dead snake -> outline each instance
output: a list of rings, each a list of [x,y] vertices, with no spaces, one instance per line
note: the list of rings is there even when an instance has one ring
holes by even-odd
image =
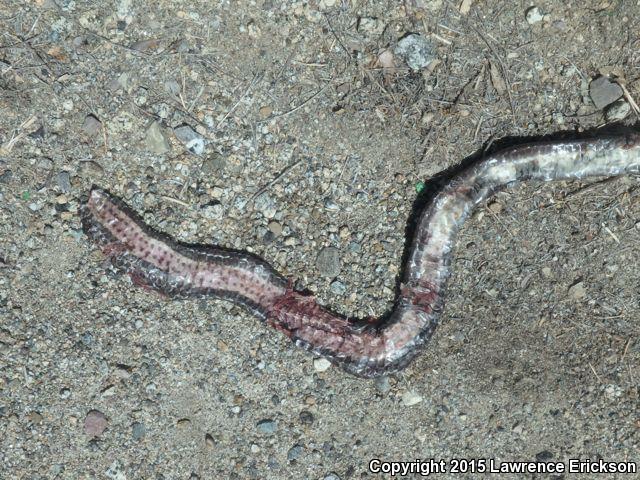
[[[448,181],[421,212],[394,307],[390,314],[376,321],[350,319],[334,313],[319,305],[314,298],[293,289],[290,282],[265,261],[252,254],[215,247],[190,245],[176,241],[146,225],[126,204],[104,190],[94,187],[81,208],[83,230],[93,242],[99,245],[119,271],[129,274],[136,284],[159,291],[171,297],[214,297],[240,304],[270,325],[283,332],[297,345],[342,366],[347,371],[358,376],[371,377],[392,373],[404,368],[433,334],[443,308],[445,283],[450,274],[451,253],[457,232],[475,206],[500,189],[526,180],[551,181],[613,176],[638,172],[640,168],[640,135],[630,135],[595,139],[536,143],[503,150],[470,165]]]

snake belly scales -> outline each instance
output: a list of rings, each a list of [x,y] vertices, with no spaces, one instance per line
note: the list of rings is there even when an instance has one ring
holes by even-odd
[[[458,230],[476,206],[498,190],[527,180],[542,181],[573,180],[591,177],[607,177],[640,172],[640,134],[586,140],[554,141],[513,147],[488,156],[462,169],[445,183],[420,213],[393,309],[387,316],[377,320],[355,320],[337,314],[318,304],[314,297],[295,290],[290,282],[265,261],[252,254],[215,247],[184,244],[152,229],[122,201],[104,190],[93,187],[81,208],[83,229],[87,236],[103,250],[117,270],[130,275],[135,284],[158,291],[170,297],[214,297],[239,304],[269,325],[286,334],[296,345],[338,364],[350,373],[364,377],[372,377],[394,373],[406,367],[432,335],[443,308],[445,285],[450,273],[452,250]]]

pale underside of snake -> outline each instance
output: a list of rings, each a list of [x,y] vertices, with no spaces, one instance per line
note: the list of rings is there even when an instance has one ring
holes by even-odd
[[[449,276],[452,250],[458,230],[476,206],[498,190],[527,180],[552,181],[616,176],[640,171],[640,135],[630,134],[625,136],[528,144],[504,150],[486,157],[466,167],[444,184],[420,213],[393,309],[379,320],[356,320],[336,314],[318,304],[314,297],[295,290],[290,282],[265,261],[252,254],[211,246],[199,246],[180,243],[148,226],[121,201],[104,190],[93,187],[81,210],[84,231],[92,241],[101,247],[115,268],[130,275],[135,284],[158,291],[170,297],[213,297],[240,304],[268,324],[285,333],[297,345],[342,366],[347,371],[358,376],[371,377],[397,372],[405,367],[432,335],[443,308],[445,284]]]

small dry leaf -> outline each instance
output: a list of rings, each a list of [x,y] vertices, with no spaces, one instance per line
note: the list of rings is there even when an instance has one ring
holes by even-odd
[[[503,95],[506,91],[506,85],[499,68],[494,62],[490,62],[490,75],[492,84],[495,89],[499,95]]]
[[[489,210],[493,213],[495,214],[499,214],[503,209],[503,205],[500,203],[496,201],[494,201],[488,205]]]
[[[262,106],[259,110],[260,117],[263,119],[265,119],[271,115],[273,111],[273,109],[269,106]]]
[[[471,7],[474,0],[462,0],[459,6],[459,12],[463,15],[467,15],[469,12]]]
[[[66,53],[58,46],[54,46],[47,50],[47,54],[53,58],[59,61],[64,61],[68,59]]]
[[[391,69],[396,68],[394,59],[394,55],[392,51],[388,49],[386,49],[379,54],[376,62],[380,67],[385,68]]]
[[[176,424],[178,428],[182,428],[181,429],[190,427],[191,425],[191,420],[187,418],[182,418],[178,420]]]
[[[149,40],[144,40],[133,43],[130,48],[137,51],[144,52],[150,50],[156,50],[159,46],[159,39],[147,39]]]
[[[571,286],[570,287],[568,291],[569,296],[577,300],[581,299],[585,297],[587,293],[583,282],[579,281]]]

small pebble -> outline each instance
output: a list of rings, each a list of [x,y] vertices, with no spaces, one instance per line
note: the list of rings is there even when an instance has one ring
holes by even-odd
[[[299,418],[301,422],[301,423],[305,425],[309,425],[313,424],[314,420],[314,417],[312,413],[306,410],[300,411]]]
[[[388,377],[384,376],[375,379],[375,385],[378,391],[384,394],[388,393],[390,391],[391,387],[390,382]]]
[[[117,79],[115,83],[116,88],[121,88],[126,91],[130,93],[132,92],[136,82],[134,78],[127,72],[123,72]]]
[[[547,450],[540,451],[542,452],[537,453],[535,457],[538,462],[547,462],[553,459],[555,457],[554,456],[551,452]]]
[[[338,280],[336,280],[331,283],[330,287],[331,291],[337,295],[344,295],[346,291],[346,287],[343,283]]]
[[[489,210],[493,213],[498,214],[503,210],[503,206],[500,202],[494,201],[488,205]]]
[[[114,460],[113,462],[105,472],[105,476],[111,480],[128,480],[124,471],[118,460]]]
[[[318,372],[323,372],[327,370],[331,366],[331,362],[328,360],[324,358],[315,358],[313,361],[314,369]]]
[[[92,160],[80,161],[80,170],[83,176],[99,176],[104,174],[104,168],[98,162]]]
[[[544,16],[540,10],[537,6],[532,6],[526,10],[525,16],[527,23],[532,24],[538,23],[544,19]]]
[[[324,247],[318,254],[316,261],[316,265],[320,274],[326,277],[335,277],[340,273],[341,267],[341,263],[340,252],[337,248],[329,246],[330,247]]]
[[[37,411],[33,411],[29,413],[27,417],[30,422],[35,425],[41,424],[43,419],[42,415],[38,412]]]
[[[330,211],[339,211],[341,207],[330,198],[325,198],[324,203],[324,208]]]
[[[260,118],[265,119],[267,118],[272,114],[273,110],[270,106],[264,106],[259,109]]]
[[[65,171],[62,171],[57,174],[57,182],[58,186],[63,193],[68,193],[71,189],[70,176],[69,172]]]
[[[114,376],[118,378],[123,380],[127,379],[131,377],[131,367],[129,367],[125,365],[120,364],[116,366],[116,367],[113,371]]]
[[[423,398],[423,397],[413,391],[406,391],[402,396],[402,403],[406,406],[412,406],[422,402]]]
[[[566,23],[564,20],[560,19],[553,21],[552,25],[554,29],[559,30],[557,31],[562,31],[566,30]]]
[[[88,346],[86,347],[91,347],[93,343],[93,337],[91,333],[90,332],[86,332],[81,335],[80,339],[83,345]]]
[[[101,391],[101,396],[104,397],[110,397],[116,394],[116,390],[115,386],[111,385]]]
[[[280,465],[276,457],[272,455],[271,454],[268,458],[267,462],[268,468],[272,470],[276,470],[280,468]]]
[[[371,35],[381,35],[384,31],[385,27],[385,23],[382,19],[374,17],[361,17],[358,21],[357,26],[357,30]]]
[[[219,203],[213,203],[215,204],[210,204],[203,206],[201,210],[204,217],[213,220],[217,220],[221,219],[224,215],[224,207]]]
[[[54,163],[52,159],[47,157],[40,157],[37,163],[37,167],[43,170],[49,170],[53,167]]]
[[[101,412],[97,410],[92,410],[88,412],[84,422],[84,428],[85,434],[91,437],[96,437],[101,436],[108,424],[108,421],[105,415]]]
[[[433,46],[429,40],[422,36],[417,34],[409,34],[400,40],[394,49],[394,53],[403,59],[410,68],[415,71],[420,70],[428,66],[435,58],[435,51]]]
[[[178,82],[174,80],[166,80],[164,84],[164,88],[166,92],[172,95],[178,95],[180,92],[180,86]]]
[[[144,424],[139,422],[134,422],[132,425],[132,436],[134,440],[138,440],[144,437],[146,433],[146,428]]]
[[[303,450],[302,446],[298,444],[297,444],[292,447],[289,450],[287,454],[287,458],[290,462],[295,460],[299,457]]]
[[[62,106],[65,111],[68,112],[72,111],[74,107],[74,103],[73,100],[69,99],[62,101]]]
[[[260,433],[267,434],[273,434],[276,430],[276,423],[274,420],[270,419],[262,419],[264,420],[260,420],[257,424],[257,428]]]
[[[611,384],[609,384],[605,386],[604,391],[606,397],[612,400],[618,398],[623,395],[623,390],[617,385]]]
[[[341,479],[337,474],[333,473],[330,473],[324,477],[323,480],[341,480]]]
[[[202,172],[204,176],[218,176],[222,170],[224,170],[226,163],[226,159],[220,154],[216,152],[212,152],[203,162],[201,168]]]
[[[348,250],[353,253],[355,254],[360,253],[362,249],[361,245],[357,242],[350,242],[348,246]]]
[[[179,141],[184,144],[187,149],[193,154],[200,155],[204,152],[205,146],[205,139],[188,125],[181,125],[181,126],[174,128],[174,133]]]
[[[185,429],[191,426],[191,420],[187,418],[182,418],[177,421],[176,426],[180,429]]]
[[[153,122],[148,128],[146,134],[146,143],[150,151],[157,154],[162,154],[168,152],[170,149],[170,145],[163,132],[161,125],[157,122]]]
[[[96,135],[101,131],[102,127],[102,123],[97,117],[92,114],[88,114],[85,118],[82,127],[83,130],[87,135],[92,137]]]
[[[146,104],[148,99],[147,96],[147,89],[143,87],[139,87],[136,92],[135,95],[134,99],[134,103],[139,106],[142,106]]]
[[[265,218],[271,219],[275,216],[277,212],[276,203],[266,191],[256,197],[254,202],[254,206],[256,210],[260,211]]]
[[[7,169],[1,174],[0,175],[0,184],[7,183],[9,183],[13,175],[12,171]]]
[[[571,286],[568,291],[569,296],[577,300],[584,298],[586,295],[586,290],[583,282],[578,282]]]
[[[54,478],[58,476],[64,472],[64,465],[60,464],[55,464],[50,467],[49,471],[50,473]]]
[[[271,221],[268,225],[269,230],[275,235],[278,236],[282,233],[282,226],[279,222],[275,221]]]
[[[623,94],[622,88],[617,83],[613,82],[606,76],[601,76],[592,80],[589,85],[589,94],[596,108],[601,109],[611,104],[620,98]]]
[[[622,100],[618,100],[607,107],[605,113],[605,119],[609,122],[613,122],[622,120],[627,117],[631,110],[630,105],[626,101]]]

